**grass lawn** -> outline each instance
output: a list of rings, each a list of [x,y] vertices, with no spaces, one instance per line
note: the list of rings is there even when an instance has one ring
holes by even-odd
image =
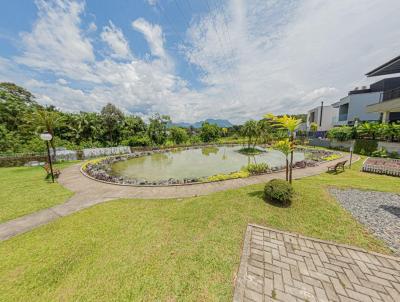
[[[373,237],[346,212],[342,209],[326,191],[327,186],[350,187],[396,192],[400,192],[400,179],[391,177],[358,172],[361,162],[357,162],[352,169],[337,175],[325,174],[296,181],[294,184],[297,196],[290,208],[279,208],[264,202],[262,198],[262,185],[256,185],[200,197],[165,200],[118,200],[98,205],[11,239],[0,244],[0,301],[226,301],[232,301],[234,278],[239,263],[245,227],[250,222],[362,247],[379,252],[390,253],[383,243]],[[21,181],[27,176],[21,173]]]
[[[45,180],[46,173],[42,167],[14,167],[10,168],[0,168],[0,223],[46,208],[62,203],[68,199],[72,194],[70,191],[57,184],[52,184],[50,180]],[[72,164],[70,161],[69,163],[56,164],[56,167],[60,169]]]

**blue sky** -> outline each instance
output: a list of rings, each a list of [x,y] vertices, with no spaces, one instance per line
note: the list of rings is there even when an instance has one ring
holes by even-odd
[[[151,0],[75,1],[71,0],[37,1],[20,0],[2,2],[2,17],[0,21],[0,81],[12,81],[33,91],[39,103],[53,105],[67,111],[98,111],[109,101],[126,111],[147,117],[156,112],[170,115],[176,121],[196,121],[208,118],[225,118],[238,123],[250,118],[259,118],[265,113],[302,113],[323,101],[329,104],[346,95],[347,91],[359,85],[366,85],[378,79],[366,79],[364,73],[399,54],[400,44],[400,22],[396,13],[400,10],[400,0],[343,0],[333,1],[311,0],[296,1],[258,0]]]

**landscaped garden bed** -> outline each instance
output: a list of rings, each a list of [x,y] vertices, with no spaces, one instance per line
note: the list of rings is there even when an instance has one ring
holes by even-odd
[[[368,158],[364,163],[362,169],[362,171],[367,172],[396,176],[400,177],[400,160],[398,159],[380,158]]]

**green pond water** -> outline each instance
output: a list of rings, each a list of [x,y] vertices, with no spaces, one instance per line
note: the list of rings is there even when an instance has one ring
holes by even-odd
[[[131,178],[149,180],[147,181],[166,180],[171,178],[177,179],[205,177],[223,173],[224,174],[237,171],[251,163],[260,163],[265,162],[271,167],[281,167],[285,165],[285,158],[283,154],[276,150],[269,151],[253,156],[247,156],[236,152],[242,147],[238,146],[223,146],[219,147],[206,147],[202,148],[167,152],[165,153],[159,153],[118,162],[112,165],[112,174],[119,176],[126,176]],[[294,156],[295,161],[299,161],[304,159],[304,153],[295,153]]]

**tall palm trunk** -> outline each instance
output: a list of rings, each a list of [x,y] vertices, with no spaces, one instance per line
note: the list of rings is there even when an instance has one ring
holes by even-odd
[[[292,132],[290,136],[290,141],[292,150],[290,154],[290,158],[289,175],[289,183],[292,183],[292,178],[293,162],[294,153],[293,149],[293,145],[294,137]]]
[[[56,149],[54,141],[54,139],[52,139],[51,138],[50,143],[53,153],[53,157],[52,155],[53,159],[54,163],[56,160]]]
[[[293,161],[294,153],[295,152],[291,151],[290,161],[289,174],[289,183],[292,183],[292,177]]]
[[[286,181],[288,181],[289,175],[289,161],[287,155],[286,157]]]

